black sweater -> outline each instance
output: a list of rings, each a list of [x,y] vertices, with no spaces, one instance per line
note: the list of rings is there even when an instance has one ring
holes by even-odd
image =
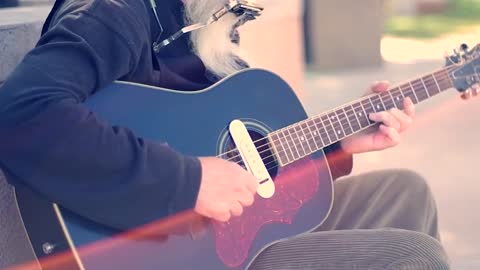
[[[165,216],[194,207],[201,179],[201,167],[198,158],[183,155],[165,145],[139,138],[128,129],[112,126],[97,117],[82,104],[89,96],[116,80],[122,80],[187,91],[202,89],[214,83],[199,58],[191,53],[187,36],[180,39],[156,56],[151,49],[152,42],[160,35],[148,0],[58,0],[44,27],[42,36],[36,46],[22,61],[1,87],[0,95],[0,165],[12,184],[24,184],[51,200],[59,203],[70,210],[100,223],[119,229],[127,229],[153,221]],[[163,37],[168,37],[183,26],[182,13],[182,2],[178,0],[161,0],[157,9],[164,29]],[[352,165],[351,156],[340,155],[342,162],[334,164],[330,162],[334,178],[350,173]],[[338,144],[326,149],[330,153],[338,149]]]

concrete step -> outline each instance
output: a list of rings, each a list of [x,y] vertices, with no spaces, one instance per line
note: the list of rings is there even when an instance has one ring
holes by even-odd
[[[23,58],[35,45],[39,38],[43,24],[51,9],[52,2],[49,0],[34,0],[44,2],[42,3],[31,1],[22,1],[20,7],[10,8],[0,8],[0,83],[5,80],[15,67]]]

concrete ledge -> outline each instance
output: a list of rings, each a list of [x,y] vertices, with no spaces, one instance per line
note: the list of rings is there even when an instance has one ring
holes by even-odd
[[[22,59],[35,45],[39,38],[43,24],[51,8],[50,6],[33,6],[31,7],[24,7],[0,9],[0,82],[4,81]]]

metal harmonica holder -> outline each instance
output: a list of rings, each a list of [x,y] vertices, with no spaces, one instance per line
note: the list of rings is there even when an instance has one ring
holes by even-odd
[[[260,16],[264,8],[256,3],[256,1],[248,0],[230,0],[228,4],[227,4],[212,15],[207,22],[203,23],[198,23],[187,26],[181,29],[175,33],[171,36],[161,41],[160,42],[161,35],[160,33],[159,37],[156,42],[153,43],[153,50],[155,53],[159,53],[161,49],[167,46],[184,35],[188,33],[205,27],[217,21],[228,13],[234,13],[237,17],[244,16],[249,20],[253,20]],[[161,32],[163,31],[156,9],[155,1],[151,0],[153,11]]]

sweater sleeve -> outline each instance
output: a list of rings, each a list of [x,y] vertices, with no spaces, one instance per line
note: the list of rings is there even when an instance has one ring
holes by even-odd
[[[86,218],[117,229],[128,229],[157,220],[168,215],[194,207],[201,179],[201,165],[197,158],[183,155],[165,145],[140,138],[126,128],[109,125],[86,108],[82,103],[92,94],[115,80],[128,75],[138,62],[140,49],[146,49],[139,41],[136,20],[132,14],[118,10],[116,16],[123,18],[112,25],[93,13],[70,13],[55,21],[36,46],[23,60],[0,88],[0,166],[12,182],[25,184],[43,196]]]

